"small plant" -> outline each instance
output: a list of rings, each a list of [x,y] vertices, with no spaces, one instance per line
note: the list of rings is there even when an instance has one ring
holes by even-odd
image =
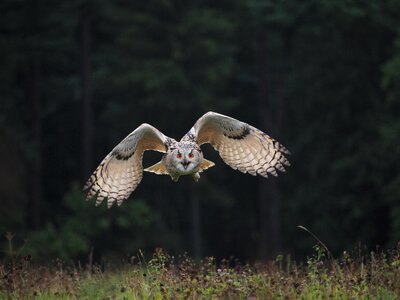
[[[400,246],[387,252],[372,252],[366,255],[355,256],[345,252],[337,260],[333,259],[324,246],[318,243],[314,246],[315,253],[306,260],[306,265],[298,264],[289,257],[280,255],[273,261],[264,264],[244,265],[232,259],[217,262],[214,257],[207,257],[200,261],[196,261],[185,255],[176,258],[167,254],[161,249],[157,249],[148,262],[143,253],[126,263],[104,269],[93,264],[92,273],[75,266],[67,265],[60,260],[51,261],[46,265],[35,265],[30,257],[18,255],[14,248],[12,234],[7,234],[8,248],[8,256],[0,265],[0,299],[323,299],[327,298],[338,299],[357,299],[361,298],[398,299],[400,294]]]

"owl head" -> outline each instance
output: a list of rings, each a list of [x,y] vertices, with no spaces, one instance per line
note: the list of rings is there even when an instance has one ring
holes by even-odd
[[[173,150],[171,154],[171,162],[174,167],[178,171],[183,174],[189,174],[193,172],[199,165],[203,158],[201,151],[198,147],[188,146],[184,145],[183,147],[178,147]]]

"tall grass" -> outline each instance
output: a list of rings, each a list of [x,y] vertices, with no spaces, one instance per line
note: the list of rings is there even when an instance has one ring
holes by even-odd
[[[57,259],[45,266],[33,263],[29,257],[19,257],[15,254],[0,264],[0,299],[400,299],[400,246],[390,251],[352,256],[345,252],[339,259],[330,258],[325,248],[317,244],[315,248],[315,254],[305,262],[300,264],[293,261],[288,257],[278,256],[274,261],[250,265],[242,265],[236,262],[226,261],[217,264],[211,256],[197,262],[186,256],[173,258],[158,248],[148,263],[141,254],[130,262],[116,267],[92,266],[85,268],[77,266],[67,266]]]

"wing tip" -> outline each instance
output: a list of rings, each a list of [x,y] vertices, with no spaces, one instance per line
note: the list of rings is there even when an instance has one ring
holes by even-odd
[[[286,147],[281,144],[280,145],[279,151],[280,151],[285,154],[287,155],[291,155],[291,153]]]

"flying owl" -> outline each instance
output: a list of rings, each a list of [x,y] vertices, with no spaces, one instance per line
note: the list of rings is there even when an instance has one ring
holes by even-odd
[[[210,143],[214,149],[218,151],[224,162],[234,169],[254,176],[259,175],[267,178],[269,173],[277,177],[277,170],[285,172],[284,165],[289,166],[289,162],[283,154],[290,154],[288,150],[278,142],[260,130],[248,124],[227,116],[213,112],[208,112],[201,117],[190,130],[179,142],[172,138],[166,136],[154,127],[145,123],[141,125],[120,142],[103,160],[88,180],[84,188],[87,193],[87,201],[97,195],[96,206],[107,198],[107,206],[111,207],[115,201],[119,206],[134,191],[142,179],[143,173],[142,159],[144,151],[151,150],[165,153],[160,162],[143,170],[160,175],[169,175],[173,181],[177,182],[180,176],[189,175],[197,182],[200,177],[200,173],[215,165],[214,163],[204,158],[200,145]]]

